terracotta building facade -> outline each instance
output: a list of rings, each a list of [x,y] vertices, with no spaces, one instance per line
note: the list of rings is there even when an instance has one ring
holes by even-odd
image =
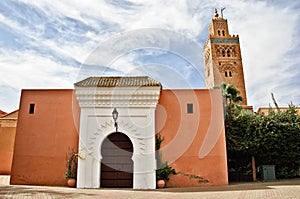
[[[75,84],[75,90],[22,90],[20,108],[11,178],[11,184],[21,184],[66,186],[64,175],[66,167],[66,155],[72,148],[79,152],[77,178],[77,188],[130,187],[137,189],[156,189],[156,175],[157,163],[155,147],[155,135],[159,134],[165,138],[161,148],[162,159],[175,169],[179,174],[172,176],[168,183],[169,187],[220,185],[228,184],[227,176],[226,151],[222,98],[220,90],[163,90],[160,83],[148,77],[99,77],[95,78],[88,78]],[[111,113],[114,109],[118,111],[117,130]],[[190,178],[186,175],[199,176],[205,181]]]
[[[0,117],[0,174],[3,175],[9,175],[11,172],[12,161],[14,148],[14,145],[16,130],[18,115],[18,110],[17,110],[10,113],[4,113]],[[0,115],[1,115],[1,111],[0,110]]]
[[[17,184],[61,186],[66,186],[65,177],[67,155],[72,149],[77,150],[78,146],[78,137],[79,111],[78,104],[74,95],[74,91],[72,90],[22,90],[19,109],[19,114],[14,149],[13,160],[10,184]]]

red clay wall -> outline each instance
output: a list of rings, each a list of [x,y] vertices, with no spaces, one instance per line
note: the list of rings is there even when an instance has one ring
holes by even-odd
[[[66,167],[67,155],[72,149],[76,150],[78,147],[78,141],[79,109],[78,104],[74,95],[73,90],[23,90],[21,96],[18,122],[15,143],[11,177],[11,184],[45,185],[62,186],[66,185],[66,181],[64,176]],[[29,115],[29,108],[30,104],[35,104],[34,113]]]
[[[182,173],[171,176],[167,184],[168,187],[204,186],[211,185],[228,185],[227,167],[226,146],[223,111],[221,91],[217,90],[163,90],[160,98],[158,107],[156,111],[156,132],[161,134],[164,138],[161,148],[162,156],[163,161],[167,161],[176,171]],[[193,114],[187,114],[187,104],[193,104]],[[200,176],[207,180],[207,183],[199,182],[200,178],[194,176]]]

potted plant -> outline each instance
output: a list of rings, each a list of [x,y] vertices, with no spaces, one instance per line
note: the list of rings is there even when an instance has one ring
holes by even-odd
[[[169,179],[169,177],[171,174],[175,175],[176,173],[175,169],[169,166],[168,167],[167,161],[166,163],[156,170],[157,187],[160,188],[164,188],[166,184],[166,183]]]
[[[78,155],[73,150],[70,156],[69,154],[69,157],[66,166],[66,171],[65,176],[67,180],[67,183],[69,187],[75,187],[76,183],[77,171],[77,159]]]
[[[161,145],[164,140],[164,137],[161,136],[159,132],[158,134],[155,135],[156,141],[155,139],[156,149],[157,169],[156,172],[157,188],[164,188],[166,184],[166,183],[169,179],[169,175],[172,174],[176,174],[175,169],[171,168],[173,167],[168,166],[167,162],[166,161],[163,165],[162,160],[162,154],[160,150]]]

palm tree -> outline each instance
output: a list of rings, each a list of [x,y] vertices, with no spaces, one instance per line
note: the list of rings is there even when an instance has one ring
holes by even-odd
[[[222,83],[220,87],[221,88],[224,101],[224,112],[226,116],[231,116],[235,109],[236,110],[240,112],[242,109],[242,107],[238,104],[243,100],[242,97],[238,95],[240,93],[235,87],[233,84],[230,84]]]
[[[224,98],[228,104],[232,103],[236,103],[237,104],[243,100],[241,96],[239,96],[239,92],[240,93],[235,87],[233,84],[230,84],[222,83],[221,86],[222,93]]]

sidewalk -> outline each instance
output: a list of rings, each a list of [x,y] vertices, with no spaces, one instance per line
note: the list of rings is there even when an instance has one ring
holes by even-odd
[[[0,186],[3,185],[9,185],[10,179],[10,175],[0,175]]]
[[[179,188],[168,188],[157,190],[145,190],[119,189],[79,189],[63,187],[28,186],[4,185],[0,183],[0,198],[10,199],[11,198],[37,198],[41,199],[46,198],[117,198],[135,198],[133,199],[142,198],[184,198],[215,198],[226,199],[237,198],[241,199],[245,198],[249,199],[256,198],[281,198],[294,199],[300,198],[300,178],[297,179],[279,180],[268,182],[237,183],[226,186],[199,187]]]

